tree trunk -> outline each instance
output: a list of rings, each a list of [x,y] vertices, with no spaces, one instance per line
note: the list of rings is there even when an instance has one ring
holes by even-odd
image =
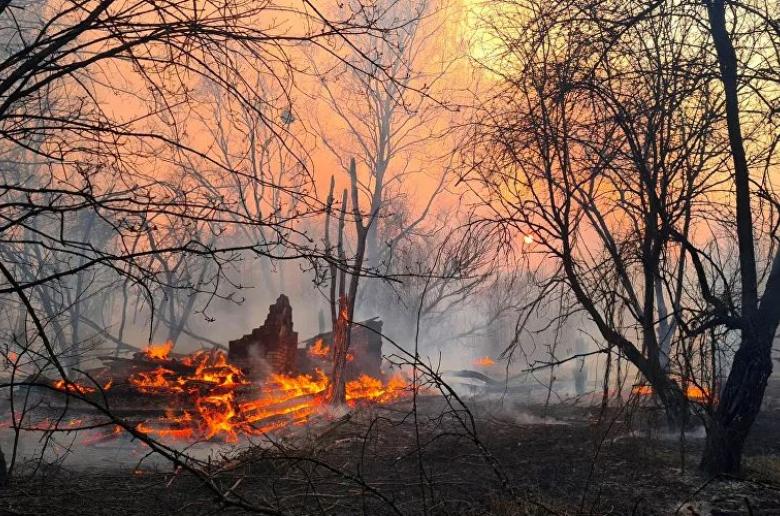
[[[689,410],[688,403],[682,391],[679,387],[666,385],[665,393],[660,398],[665,412],[666,420],[668,429],[672,432],[678,432],[686,426],[688,422]],[[667,380],[666,384],[673,383]]]
[[[778,324],[777,304],[778,264],[776,256],[759,309],[758,304],[758,286],[753,235],[750,177],[740,122],[739,79],[737,55],[728,29],[726,17],[726,2],[722,0],[711,0],[707,5],[710,29],[717,55],[723,88],[729,141],[734,167],[734,180],[736,199],[736,215],[742,300],[741,304],[743,325],[740,347],[735,354],[730,372],[708,430],[708,436],[700,467],[711,475],[739,473],[745,440],[760,409],[768,378],[772,371],[771,352],[772,343]]]
[[[330,380],[327,399],[331,405],[343,405],[346,401],[346,374],[347,354],[349,349],[350,331],[350,326],[348,304],[346,298],[342,297],[339,301],[339,313],[333,334],[333,368]]]
[[[652,387],[653,391],[664,408],[668,429],[673,432],[677,432],[684,428],[688,421],[689,412],[688,402],[685,397],[682,387],[668,377],[662,369],[656,368],[655,374],[644,373],[645,377]]]
[[[739,473],[743,448],[751,427],[760,411],[762,401],[768,378],[772,371],[771,351],[771,337],[768,342],[743,342],[735,356],[728,379],[721,395],[719,403],[708,429],[706,444],[700,466],[702,470],[711,475]]]
[[[7,467],[4,455],[1,448],[0,450],[0,489],[4,488],[8,482],[8,476]]]

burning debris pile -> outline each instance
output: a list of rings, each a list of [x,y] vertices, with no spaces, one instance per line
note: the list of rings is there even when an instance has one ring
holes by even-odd
[[[255,339],[245,337],[239,340],[242,352],[235,362],[222,350],[202,350],[188,355],[174,354],[172,342],[152,346],[130,358],[102,357],[105,367],[89,372],[91,382],[67,383],[61,380],[51,383],[54,389],[96,404],[105,400],[114,412],[123,414],[139,432],[158,438],[180,439],[189,441],[213,439],[234,442],[241,436],[256,436],[291,425],[304,423],[324,405],[329,379],[323,371],[326,360],[317,360],[323,367],[317,367],[305,372],[298,372],[294,356],[287,349],[292,345],[297,352],[297,335],[292,330],[291,311],[287,298],[281,295],[276,304],[272,306],[266,324],[253,332]],[[373,375],[356,371],[346,385],[346,399],[350,406],[365,402],[388,403],[403,397],[407,390],[407,382],[399,375],[384,381],[377,363]],[[261,375],[257,369],[249,366],[253,343],[272,355],[271,370]],[[328,346],[319,339],[319,351]],[[114,428],[110,435],[121,434],[120,429]],[[272,331],[279,337],[274,340]]]

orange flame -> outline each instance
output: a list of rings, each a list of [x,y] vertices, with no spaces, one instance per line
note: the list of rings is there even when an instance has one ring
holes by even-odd
[[[684,394],[686,398],[692,401],[703,403],[707,402],[711,399],[711,395],[708,390],[690,383],[686,385]],[[653,395],[654,391],[653,387],[649,385],[636,385],[632,387],[632,393],[633,395],[645,397]]]
[[[492,366],[496,364],[495,360],[488,356],[484,356],[479,358],[474,361],[474,365],[480,367],[488,367]]]
[[[651,396],[654,392],[652,387],[648,385],[636,385],[632,387],[632,394],[639,396]]]
[[[327,357],[330,355],[331,351],[330,347],[324,344],[323,338],[322,340],[321,338],[316,340],[312,346],[308,350],[308,354],[313,357],[322,359]]]
[[[148,348],[144,352],[147,358],[154,360],[164,360],[168,359],[169,355],[175,345],[170,340],[158,345],[150,344]]]
[[[172,377],[176,372],[159,366],[152,371],[135,373],[129,377],[129,382],[140,392],[145,393],[166,392],[164,391],[175,392],[182,392],[183,390],[178,379]]]
[[[61,379],[53,382],[52,385],[57,390],[73,394],[79,394],[83,395],[96,392],[97,389],[93,387],[80,384],[74,382],[68,383]]]
[[[201,351],[178,360],[174,359],[164,367],[160,365],[150,371],[137,372],[129,377],[129,384],[138,392],[155,396],[169,396],[169,403],[178,404],[162,417],[143,421],[135,426],[138,431],[158,437],[183,440],[200,439],[220,439],[233,443],[242,435],[259,435],[291,425],[304,423],[324,405],[330,379],[320,370],[311,375],[303,374],[295,376],[273,374],[261,385],[251,384],[241,370],[228,362],[225,354],[220,351]],[[387,403],[400,399],[408,390],[407,382],[400,376],[393,377],[386,383],[379,379],[365,375],[346,384],[347,402],[351,407],[361,402]]]
[[[351,381],[346,384],[346,398],[348,402],[353,401],[366,400],[386,403],[394,401],[401,398],[408,389],[407,382],[399,375],[394,376],[385,384],[380,380],[364,374],[356,380]]]
[[[707,390],[700,387],[696,385],[688,384],[685,391],[685,396],[690,400],[700,402],[707,402],[710,398],[710,394]]]

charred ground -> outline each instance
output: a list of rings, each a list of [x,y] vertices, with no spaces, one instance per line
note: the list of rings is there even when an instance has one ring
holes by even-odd
[[[452,413],[440,398],[420,397],[416,422],[408,400],[391,406],[359,409],[338,420],[289,435],[271,447],[248,447],[228,457],[212,459],[212,483],[230,491],[230,502],[264,504],[287,514],[636,514],[640,515],[695,514],[730,515],[780,513],[780,447],[775,430],[780,424],[780,409],[764,410],[746,448],[745,469],[743,478],[705,478],[695,468],[704,440],[693,434],[677,436],[648,431],[648,421],[656,417],[652,409],[635,407],[600,412],[597,408],[558,406],[545,410],[541,407],[498,406],[496,402],[476,404],[477,444],[462,427],[464,413]],[[181,471],[154,469],[141,461],[131,476],[126,467],[113,470],[69,469],[67,462],[60,465],[39,465],[34,476],[18,475],[0,500],[2,514],[241,514],[249,511],[217,499],[201,481]]]

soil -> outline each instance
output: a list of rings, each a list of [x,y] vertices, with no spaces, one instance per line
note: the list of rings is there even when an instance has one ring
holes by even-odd
[[[601,414],[597,408],[558,406],[548,408],[508,406],[484,400],[475,404],[476,438],[469,432],[469,415],[452,409],[439,398],[420,398],[416,425],[408,403],[359,409],[338,420],[298,429],[270,447],[243,445],[226,456],[211,458],[208,481],[171,466],[157,468],[143,462],[136,468],[72,468],[65,464],[36,464],[37,470],[18,474],[0,495],[0,515],[102,515],[245,514],[258,507],[287,514],[418,514],[509,515],[538,514],[596,515],[780,515],[780,409],[764,410],[756,424],[745,452],[743,477],[706,479],[696,469],[703,442],[701,430],[692,427],[686,434],[668,435],[651,424],[658,416],[650,407],[612,408]],[[230,491],[227,500],[215,494]]]

